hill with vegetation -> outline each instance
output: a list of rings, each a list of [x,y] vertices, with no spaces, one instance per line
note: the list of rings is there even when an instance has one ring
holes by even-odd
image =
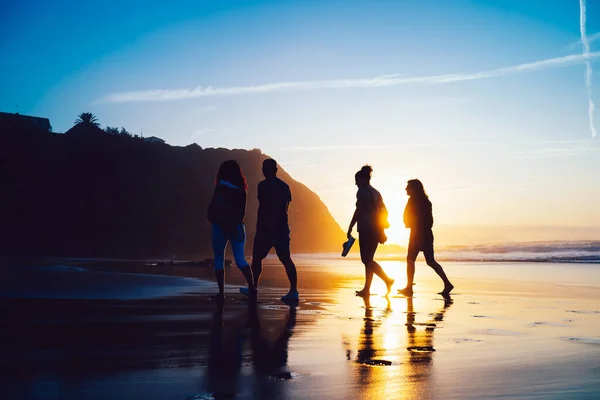
[[[0,177],[2,192],[0,254],[13,254],[82,257],[168,257],[174,253],[180,258],[202,257],[211,255],[210,225],[206,217],[206,210],[212,193],[216,173],[221,162],[230,159],[238,160],[249,184],[246,223],[248,234],[247,254],[250,255],[255,230],[257,209],[257,184],[262,179],[261,164],[268,156],[257,150],[204,149],[195,144],[184,147],[173,146],[131,135],[124,129],[100,128],[92,115],[84,113],[73,128],[63,134],[45,131],[25,121],[0,122]],[[279,177],[289,184],[294,199],[290,207],[290,221],[293,252],[339,252],[345,235],[317,195],[280,169]]]

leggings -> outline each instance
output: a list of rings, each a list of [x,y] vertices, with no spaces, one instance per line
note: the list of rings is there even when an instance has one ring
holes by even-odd
[[[240,269],[249,266],[244,256],[244,252],[246,237],[245,227],[244,224],[240,224],[236,227],[235,231],[226,233],[219,225],[213,223],[212,230],[212,237],[214,257],[214,267],[215,271],[223,270],[225,261],[225,251],[228,240],[231,244],[236,266]]]

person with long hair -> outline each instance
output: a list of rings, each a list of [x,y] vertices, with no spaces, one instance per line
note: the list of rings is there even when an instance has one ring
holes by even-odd
[[[444,284],[444,290],[438,293],[447,298],[454,287],[448,279],[442,267],[434,258],[434,238],[432,230],[433,222],[432,204],[427,194],[421,181],[417,179],[412,179],[407,182],[406,191],[409,198],[404,211],[404,223],[406,227],[410,229],[410,235],[407,258],[407,285],[404,289],[399,289],[398,293],[409,297],[413,295],[413,288],[415,269],[415,262],[419,252],[423,251],[426,262],[437,274],[442,280]]]
[[[374,274],[384,281],[387,287],[387,291],[386,296],[390,293],[394,280],[389,277],[378,263],[374,260],[374,256],[379,243],[384,243],[387,238],[384,231],[387,226],[381,222],[382,217],[381,213],[385,208],[381,194],[374,188],[370,184],[371,175],[373,170],[371,166],[365,164],[355,175],[355,183],[358,188],[357,197],[356,208],[348,229],[347,236],[351,238],[354,225],[358,223],[359,244],[361,260],[365,267],[365,282],[364,286],[360,291],[356,291],[357,296],[367,297],[370,296],[370,289]]]
[[[248,286],[248,292],[252,295],[256,293],[254,282],[250,266],[246,261],[244,255],[246,236],[244,221],[247,196],[247,184],[239,165],[235,160],[228,160],[221,164],[217,174],[215,187],[208,210],[208,218],[212,224],[212,237],[214,256],[214,266],[219,292],[214,298],[218,300],[224,300],[224,273],[225,251],[227,242],[230,242],[236,264],[246,279]]]

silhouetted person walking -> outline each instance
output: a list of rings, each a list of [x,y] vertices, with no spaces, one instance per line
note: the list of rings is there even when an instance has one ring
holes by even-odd
[[[224,272],[225,250],[228,241],[230,242],[236,264],[244,276],[248,284],[248,291],[249,295],[255,295],[256,291],[251,269],[244,257],[244,252],[246,237],[244,222],[247,194],[247,185],[238,163],[234,160],[229,160],[222,163],[217,174],[215,187],[208,211],[208,218],[212,224],[212,237],[214,256],[214,266],[219,292],[214,298],[221,301],[224,297]]]
[[[433,222],[432,205],[425,191],[422,183],[417,179],[412,179],[407,182],[406,192],[409,197],[404,213],[404,223],[407,228],[410,228],[410,235],[407,258],[407,286],[403,289],[398,290],[398,293],[408,296],[412,296],[415,270],[415,262],[419,252],[423,252],[427,263],[438,275],[444,281],[444,289],[440,294],[447,298],[454,287],[447,277],[442,267],[434,258],[434,238],[432,230]]]
[[[277,177],[278,170],[276,161],[272,159],[265,159],[261,168],[265,179],[258,186],[258,194],[259,206],[256,233],[253,250],[252,271],[254,278],[254,284],[257,288],[262,270],[262,261],[274,246],[278,257],[284,266],[290,283],[290,291],[285,295],[280,299],[288,304],[298,302],[299,298],[297,287],[297,273],[295,265],[291,259],[290,246],[290,231],[288,221],[288,211],[289,205],[292,200],[291,193],[288,185]],[[245,294],[247,290],[240,290]]]
[[[355,183],[358,188],[357,195],[356,209],[348,229],[347,235],[350,239],[354,224],[358,224],[359,241],[359,245],[362,263],[365,265],[365,283],[363,289],[356,291],[356,295],[365,297],[370,295],[370,289],[374,274],[378,276],[386,283],[387,289],[386,296],[390,293],[394,280],[388,277],[387,275],[378,263],[374,261],[374,256],[379,243],[384,243],[388,239],[385,235],[384,229],[388,227],[387,220],[387,215],[381,194],[374,188],[370,184],[372,169],[369,165],[365,165],[355,175]]]

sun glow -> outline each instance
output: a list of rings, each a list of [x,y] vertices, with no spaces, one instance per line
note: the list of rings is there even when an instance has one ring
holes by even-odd
[[[387,244],[394,244],[399,245],[403,247],[407,247],[410,231],[403,226],[402,219],[392,217],[392,210],[389,210],[390,218],[390,222],[391,226],[386,230],[386,234],[388,238]]]
[[[399,245],[407,248],[410,231],[404,227],[403,215],[407,197],[404,190],[397,187],[392,188],[382,188],[381,192],[388,211],[388,218],[391,226],[385,231],[388,238],[387,244],[392,244]]]

